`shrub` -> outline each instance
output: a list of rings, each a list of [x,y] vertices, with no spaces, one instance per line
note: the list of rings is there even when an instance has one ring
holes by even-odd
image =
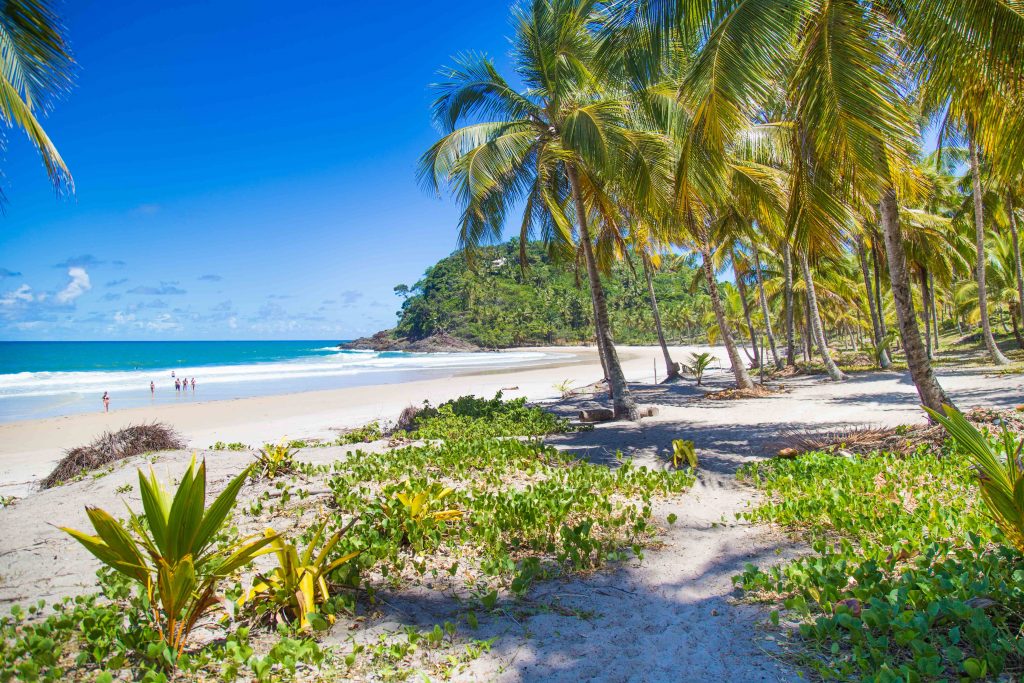
[[[176,656],[180,654],[198,620],[218,603],[217,589],[220,581],[265,552],[276,535],[217,543],[217,535],[228,516],[252,466],[233,479],[209,508],[205,507],[206,481],[205,462],[197,468],[194,456],[173,498],[151,472],[148,478],[139,470],[139,482],[144,511],[142,517],[131,511],[127,528],[102,509],[91,507],[85,508],[97,535],[91,535],[65,527],[61,527],[107,566],[141,585],[162,640]]]
[[[247,450],[249,449],[249,445],[239,442],[226,443],[222,441],[216,441],[210,448],[210,450],[218,451],[222,450],[235,451],[235,452]]]
[[[315,527],[312,538],[301,555],[293,544],[282,539],[270,528],[265,535],[273,539],[270,546],[277,557],[278,565],[271,572],[259,575],[255,578],[251,589],[237,601],[240,606],[253,608],[259,616],[269,615],[280,623],[296,622],[300,629],[325,628],[335,621],[333,615],[320,615],[320,607],[330,599],[330,593],[327,578],[332,572],[359,555],[359,551],[352,551],[333,559],[331,557],[342,538],[355,522],[354,518],[349,524],[337,531],[320,547],[327,523],[327,519]]]
[[[537,407],[527,406],[525,398],[503,401],[500,390],[491,400],[468,395],[441,404],[435,409],[426,404],[415,419],[415,436],[425,439],[466,439],[519,436],[537,436],[568,431],[572,428],[569,422]]]
[[[751,565],[733,581],[750,596],[777,604],[771,621],[795,625],[802,639],[797,662],[814,669],[824,679],[884,681],[994,677],[1005,671],[1017,676],[1024,665],[1024,651],[1017,640],[1024,598],[1020,554],[992,543],[1001,537],[979,506],[969,464],[953,455],[939,458],[923,449],[909,456],[886,453],[845,457],[811,452],[795,460],[775,460],[743,469],[741,474],[767,493],[767,500],[745,516],[752,520],[773,522],[803,533],[813,554],[763,571]]]
[[[363,426],[342,432],[334,442],[335,445],[346,445],[358,443],[366,443],[378,440],[383,438],[383,433],[378,422],[374,421]]]
[[[173,663],[157,632],[136,613],[126,612],[121,604],[103,601],[98,594],[67,598],[47,609],[42,601],[24,610],[15,604],[9,616],[0,616],[0,681],[111,681],[115,680],[168,681],[167,668]],[[173,680],[255,681],[265,683],[293,680],[300,666],[307,671],[321,664],[328,654],[309,638],[298,639],[281,634],[278,641],[263,654],[256,654],[249,640],[249,628],[240,628],[205,646],[180,654]]]
[[[256,467],[253,471],[255,476],[268,479],[274,479],[280,474],[287,474],[295,472],[297,465],[294,457],[296,450],[283,443],[275,445],[266,443],[256,456]]]
[[[160,423],[129,426],[115,432],[106,432],[86,446],[78,447],[68,450],[52,472],[41,481],[41,488],[47,489],[66,482],[86,472],[117,461],[152,451],[173,450],[185,448],[185,444],[172,428]]]
[[[460,519],[463,515],[462,511],[457,509],[444,509],[444,499],[453,493],[454,489],[435,482],[416,486],[407,480],[392,494],[383,507],[384,514],[397,525],[397,530],[400,535],[400,542],[404,544],[411,543],[442,529],[446,523]]]
[[[690,468],[695,470],[698,465],[698,458],[693,441],[678,439],[672,441],[673,451],[673,467],[680,468],[683,464],[687,464]]]
[[[396,577],[408,563],[418,572],[451,570],[450,564],[438,564],[445,558],[457,557],[502,584],[524,589],[533,580],[562,572],[588,569],[641,552],[656,529],[650,521],[652,498],[683,491],[693,483],[694,477],[688,470],[656,471],[634,466],[628,459],[616,470],[583,461],[534,440],[490,439],[405,447],[385,453],[356,452],[333,464],[330,485],[340,512],[365,512],[354,535],[368,544],[358,563],[364,566],[377,563],[384,576]],[[408,502],[433,487],[433,504],[418,509],[421,516],[439,512],[443,518],[461,512],[459,525],[430,520],[417,524],[404,524],[409,514],[395,494],[412,494]],[[443,472],[444,486],[435,480]],[[448,487],[454,490],[439,497]]]
[[[699,353],[691,353],[687,364],[682,364],[683,370],[693,375],[698,386],[701,386],[704,373],[714,360],[714,356],[708,352],[703,352]]]

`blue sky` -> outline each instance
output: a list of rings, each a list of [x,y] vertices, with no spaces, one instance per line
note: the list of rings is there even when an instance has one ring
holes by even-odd
[[[9,200],[0,224],[0,339],[109,339],[348,338],[392,325],[399,302],[391,288],[417,280],[425,268],[454,249],[457,207],[424,193],[415,182],[415,161],[436,137],[428,116],[435,70],[461,50],[482,50],[507,66],[508,1],[354,3],[200,2],[145,3],[112,0],[66,2],[63,9],[79,70],[76,87],[43,123],[74,174],[77,192],[71,199],[56,199],[33,149],[18,131],[8,131],[2,183]]]

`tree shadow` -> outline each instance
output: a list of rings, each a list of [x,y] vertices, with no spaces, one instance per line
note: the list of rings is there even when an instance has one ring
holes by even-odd
[[[763,615],[759,607],[735,603],[730,579],[750,563],[764,565],[780,560],[778,543],[753,550],[723,551],[711,562],[698,566],[696,571],[668,580],[651,579],[649,566],[641,570],[636,562],[625,563],[616,568],[589,576],[551,580],[536,585],[522,599],[500,599],[489,610],[477,599],[426,590],[396,593],[378,593],[380,612],[352,635],[357,642],[374,643],[382,634],[394,634],[410,626],[423,632],[447,621],[457,626],[459,651],[463,651],[462,642],[494,639],[490,653],[472,662],[451,680],[578,681],[652,681],[689,680],[800,681],[795,669],[781,662],[779,651],[769,634],[756,628]],[[692,589],[695,585],[720,587],[719,595],[705,596]],[[347,636],[327,636],[326,644],[345,642]],[[470,613],[477,625],[470,627]]]
[[[365,639],[410,625],[423,630],[448,620],[458,625],[460,639],[495,639],[491,653],[469,663],[455,680],[579,681],[584,680],[646,681],[693,680],[798,681],[798,670],[784,663],[770,631],[762,627],[765,615],[757,606],[737,603],[732,579],[751,564],[764,567],[794,558],[806,549],[774,529],[734,519],[757,494],[736,481],[736,471],[773,453],[787,442],[789,432],[829,431],[893,421],[895,412],[920,415],[915,391],[907,373],[875,372],[858,374],[847,383],[834,384],[811,375],[781,379],[789,393],[737,401],[705,400],[704,393],[732,385],[728,374],[714,373],[703,388],[691,382],[631,385],[639,403],[673,409],[675,413],[634,422],[609,422],[595,425],[591,430],[549,436],[545,441],[600,466],[619,467],[625,459],[652,468],[669,468],[673,439],[692,439],[700,457],[696,484],[686,494],[653,503],[652,517],[663,525],[670,514],[676,519],[664,529],[664,548],[647,551],[642,562],[631,558],[598,572],[539,582],[521,599],[502,599],[490,610],[473,597],[422,589],[382,594],[381,611],[358,636]],[[962,404],[1014,405],[1021,397],[995,383],[953,388],[953,398]],[[610,406],[607,397],[576,397],[549,407],[562,416],[572,416],[582,408]],[[793,419],[779,420],[777,411],[758,420],[758,408],[776,400],[802,406]],[[830,407],[837,417],[823,422],[822,411],[806,410],[809,399]],[[473,612],[479,627],[470,629],[467,617]]]

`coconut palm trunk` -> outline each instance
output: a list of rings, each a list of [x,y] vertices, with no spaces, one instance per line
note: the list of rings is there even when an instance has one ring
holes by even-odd
[[[1022,262],[1016,216],[1016,211],[1012,194],[1007,194],[1007,205],[1013,253],[1016,285],[1018,297],[1017,308],[1017,318],[1024,321],[1024,274],[1022,274]]]
[[[733,252],[733,266],[734,274],[744,316],[746,322],[753,351],[753,366],[755,369],[760,367],[761,363],[757,338],[755,328],[753,324],[748,301],[746,284],[736,264],[735,252]]]
[[[873,245],[871,250],[872,254],[874,286],[874,291],[876,307],[879,317],[879,325],[883,339],[888,333],[883,304],[882,299],[881,272],[879,253],[877,245]]]
[[[787,240],[782,246],[783,258],[786,337],[786,364],[791,367],[795,366],[795,344],[796,330],[794,304],[794,289],[791,248]]]
[[[925,346],[929,360],[933,360],[932,350],[929,296],[927,272],[923,266],[919,265],[919,275],[921,292],[922,308],[922,318],[924,322],[925,334]]]
[[[641,259],[646,281],[653,317],[660,346],[662,350],[666,366],[666,381],[670,381],[679,377],[678,365],[672,360],[664,334],[661,318],[653,283],[652,267],[645,253],[641,253]]]
[[[727,351],[734,376],[737,389],[752,389],[754,384],[747,371],[731,332],[726,316],[714,270],[710,247],[705,237],[702,236],[700,248],[702,259],[702,265],[712,304],[721,337]]]
[[[935,352],[938,352],[940,348],[939,337],[939,329],[935,289],[934,278],[934,274],[929,271],[929,282],[930,302],[932,322],[932,326],[934,334],[933,345]]]
[[[815,288],[806,249],[800,248],[797,252],[806,286],[808,313],[812,333],[827,372],[832,381],[842,381],[848,378],[837,366],[829,353],[818,306]]]
[[[775,367],[780,370],[784,367],[784,363],[778,353],[766,294],[763,283],[763,273],[758,249],[753,245],[753,250],[756,280],[759,294],[759,298],[765,325],[766,334]]]
[[[889,268],[891,286],[902,343],[910,372],[922,404],[932,410],[941,411],[944,404],[952,403],[937,380],[922,343],[915,314],[910,281],[899,222],[899,209],[894,189],[890,187],[883,193],[880,206],[882,230]]]
[[[603,340],[595,332],[595,343],[598,353],[600,363],[602,368],[603,378],[606,383],[609,379],[608,364],[607,362],[605,348]],[[592,292],[591,295],[592,308],[596,309],[597,305]]]
[[[877,352],[877,361],[881,369],[888,369],[891,363],[887,350],[882,347],[883,335],[875,297],[872,288],[871,277],[863,237],[858,234],[856,238],[856,247],[865,288],[867,293],[868,305],[872,324],[873,342]]]
[[[567,172],[575,205],[577,222],[583,247],[594,310],[595,330],[598,342],[603,345],[605,364],[612,395],[614,417],[620,419],[639,420],[639,410],[630,392],[613,343],[604,289],[599,276],[588,224],[585,204],[580,189],[576,170],[571,164],[567,164]]]
[[[989,315],[986,285],[986,263],[984,239],[985,235],[983,202],[980,172],[979,151],[972,135],[969,141],[970,164],[971,168],[975,225],[976,251],[977,262],[975,275],[978,287],[978,303],[980,311],[983,340],[991,360],[996,365],[1008,365],[1009,361],[998,348],[993,335]]]
[[[803,342],[802,346],[803,352],[803,356],[805,363],[810,363],[813,355],[813,348],[810,318],[810,310],[807,304],[807,297],[805,291],[804,304],[805,314],[803,324]]]
[[[1010,308],[1010,316],[1012,325],[1012,329],[1014,336],[1019,348],[1024,349],[1024,337],[1021,332],[1018,312],[1016,307],[1012,306]]]

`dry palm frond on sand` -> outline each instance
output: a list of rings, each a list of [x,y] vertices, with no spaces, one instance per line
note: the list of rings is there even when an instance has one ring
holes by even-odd
[[[924,423],[915,425],[902,425],[895,427],[854,427],[829,431],[793,430],[785,433],[783,438],[784,446],[800,452],[845,450],[850,453],[865,455],[878,451],[888,451],[903,455],[913,454],[922,446],[937,451],[946,439],[946,432],[941,425]],[[1017,434],[1024,433],[1024,414],[1018,411],[1002,411],[991,409],[976,408],[965,413],[968,420],[980,428],[987,428],[991,431],[998,431],[1004,425]]]
[[[784,393],[782,390],[769,388],[769,387],[755,384],[753,388],[747,389],[727,389],[719,391],[706,393],[702,398],[710,400],[735,400],[749,398],[760,398]]]
[[[51,488],[72,479],[81,474],[120,460],[148,452],[185,448],[185,443],[173,429],[161,423],[151,424],[132,425],[115,432],[106,432],[89,444],[68,450],[56,467],[40,484],[43,489]]]
[[[921,425],[920,426],[880,427],[853,427],[828,431],[794,430],[785,433],[783,439],[786,446],[800,452],[844,450],[856,454],[867,454],[877,451],[888,451],[904,454],[912,453],[922,444],[932,447],[940,447],[944,437],[944,430],[938,425]]]

